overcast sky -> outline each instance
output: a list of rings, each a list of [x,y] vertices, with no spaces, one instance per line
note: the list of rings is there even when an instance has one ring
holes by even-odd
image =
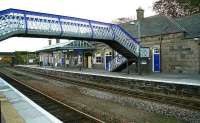
[[[152,5],[155,0],[0,0],[0,10],[2,10],[10,8],[15,8],[19,9],[35,11],[56,14],[70,16],[88,19],[101,21],[106,22],[111,22],[111,21],[121,17],[129,17],[136,18],[136,11],[135,11],[138,7],[142,7],[145,11],[145,17],[150,16],[155,14],[152,9]],[[19,38],[15,37],[0,42],[0,52],[24,51],[26,50],[31,51],[33,51],[41,48],[47,45],[48,45],[48,39],[23,38]]]

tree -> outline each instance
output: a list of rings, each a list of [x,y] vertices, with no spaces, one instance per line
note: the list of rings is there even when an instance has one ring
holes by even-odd
[[[6,56],[2,57],[2,59],[0,61],[0,63],[7,64],[11,64],[12,62],[12,57],[10,56]]]
[[[153,10],[157,13],[164,15],[170,16],[173,17],[180,17],[194,14],[199,13],[200,13],[200,0],[159,0],[155,2],[153,6]]]
[[[131,17],[121,17],[123,18],[118,18],[112,21],[112,23],[119,24],[126,23],[132,21],[134,19]]]

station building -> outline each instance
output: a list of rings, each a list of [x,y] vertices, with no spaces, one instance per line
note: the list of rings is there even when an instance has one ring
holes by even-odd
[[[200,73],[200,14],[178,18],[173,18],[163,15],[157,15],[149,17],[144,17],[144,10],[140,8],[136,10],[137,16],[137,20],[130,20],[127,22],[121,23],[117,23],[119,24],[134,37],[138,37],[142,46],[150,48],[150,55],[148,61],[142,65],[142,72],[153,72],[176,73],[196,73],[196,74]],[[40,51],[40,59],[43,65],[60,66],[66,66],[66,62],[70,67],[77,66],[81,60],[83,62],[83,67],[88,68],[109,70],[110,62],[117,54],[115,51],[105,44],[100,42],[92,41],[88,42],[84,41],[69,41],[68,43],[59,44],[48,46]],[[70,45],[75,43],[79,44],[83,42],[90,47],[85,48],[81,47],[67,47]],[[134,62],[129,68],[130,72],[136,72],[136,65]],[[126,69],[122,70],[126,72]]]
[[[45,66],[62,67],[75,68],[79,67],[88,68],[98,69],[105,70],[109,70],[109,64],[112,59],[113,55],[113,50],[108,46],[102,43],[97,42],[93,41],[89,42],[80,40],[67,40],[63,43],[60,43],[60,41],[58,38],[56,41],[56,44],[52,44],[52,40],[49,40],[49,45],[37,51],[39,55],[40,63],[40,65]]]
[[[200,14],[195,14],[195,15],[178,18],[173,18],[163,15],[157,15],[148,17],[144,17],[144,10],[140,8],[136,10],[137,14],[137,20],[133,20],[125,23],[121,23],[121,26],[127,30],[131,34],[136,37],[140,37],[142,46],[150,48],[150,63],[145,70],[153,71],[158,64],[158,72],[173,73],[189,73],[191,74],[196,73],[200,73]],[[155,62],[154,55],[159,54],[159,62],[157,65]]]

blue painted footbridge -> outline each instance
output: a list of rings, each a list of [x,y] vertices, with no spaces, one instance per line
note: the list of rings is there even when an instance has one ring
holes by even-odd
[[[102,42],[108,45],[122,55],[120,55],[113,59],[111,63],[111,71],[118,71],[124,68],[127,62],[131,63],[137,60],[139,53],[140,46],[136,38],[131,35],[120,26],[115,24],[101,22],[73,17],[59,15],[43,13],[23,10],[15,9],[8,9],[6,10],[0,11],[0,41],[4,40],[11,37],[25,37],[44,38],[48,38],[71,39],[76,40],[97,41]]]

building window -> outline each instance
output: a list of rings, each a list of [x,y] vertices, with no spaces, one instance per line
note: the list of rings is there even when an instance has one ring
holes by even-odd
[[[103,63],[103,61],[102,57],[96,57],[96,63]]]

